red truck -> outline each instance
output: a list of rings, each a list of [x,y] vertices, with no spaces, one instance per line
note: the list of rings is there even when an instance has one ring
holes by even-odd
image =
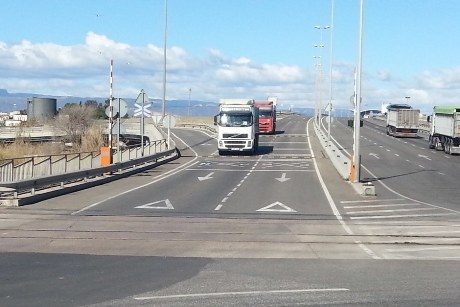
[[[263,101],[257,102],[256,100],[255,105],[259,110],[259,134],[274,134],[276,130],[276,106],[273,101]]]

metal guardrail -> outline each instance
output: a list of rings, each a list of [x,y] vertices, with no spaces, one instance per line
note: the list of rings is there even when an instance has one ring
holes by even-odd
[[[196,124],[182,123],[184,124],[180,124],[176,126],[181,127],[189,128],[205,130],[213,133],[217,133],[217,129],[212,126],[203,124]]]
[[[152,167],[152,165],[141,165],[149,163],[156,163],[164,158],[164,163],[179,156],[176,147],[162,152],[136,159],[111,165],[55,175],[46,176],[24,180],[14,182],[0,183],[0,205],[13,206],[18,206],[20,195],[26,193],[30,196],[35,196],[36,192],[41,189],[51,189],[57,187],[62,190],[67,185],[74,185],[79,182],[86,183],[93,178],[93,185],[100,184],[98,180],[124,174],[124,172],[128,172],[136,168],[137,171],[141,171],[146,167]],[[119,178],[113,178],[111,181]],[[65,193],[58,193],[60,195]]]
[[[0,162],[0,186],[5,182],[12,182],[46,176],[55,175],[97,167],[101,166],[100,159],[100,152],[84,152],[82,153],[72,153],[56,155],[25,157],[4,160]],[[142,148],[138,146],[122,148],[119,155],[115,150],[113,154],[113,163],[127,161],[167,150],[166,139],[161,140],[153,141],[144,146],[144,150],[142,153]]]

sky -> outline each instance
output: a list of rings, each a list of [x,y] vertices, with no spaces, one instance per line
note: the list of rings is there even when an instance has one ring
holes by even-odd
[[[216,102],[221,98],[243,98],[263,100],[269,96],[278,96],[279,105],[299,107],[314,107],[319,100],[324,105],[331,101],[336,108],[352,108],[350,98],[354,91],[355,68],[358,64],[360,0],[38,0],[0,0],[0,87],[11,93],[23,92],[56,96],[108,97],[110,93],[110,60],[113,60],[113,96],[123,98],[136,98],[142,88],[152,98],[163,98],[164,43],[166,31],[166,99],[187,99]],[[435,105],[460,104],[460,0],[363,0],[362,79],[362,109],[378,108],[387,103],[408,103],[426,113]]]

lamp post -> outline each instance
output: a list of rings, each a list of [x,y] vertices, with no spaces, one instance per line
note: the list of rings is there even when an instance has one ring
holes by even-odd
[[[162,121],[164,120],[165,116],[165,110],[166,90],[166,68],[167,52],[166,47],[167,49],[167,34],[168,14],[168,0],[165,0],[165,6],[164,35],[164,50],[163,57],[164,55],[163,76],[163,87],[162,108]]]
[[[319,77],[318,78],[318,96],[317,117],[317,123],[319,126],[320,122],[322,105],[322,65],[321,61],[322,55],[322,50],[321,48],[324,48],[323,39],[323,30],[330,29],[330,26],[315,25],[314,28],[319,30],[320,32],[320,44],[318,45],[314,45],[315,48],[320,48],[320,62],[318,73]]]
[[[332,105],[332,77],[333,57],[333,33],[334,27],[333,29],[334,21],[334,0],[332,0],[331,5],[331,16],[330,37],[330,79],[329,98],[328,119],[328,142],[330,142],[331,138],[331,125],[332,117],[331,119]]]
[[[314,114],[315,118],[315,124],[318,128],[319,124],[318,120],[319,116],[319,84],[321,65],[321,56],[312,56],[315,60],[315,72],[316,70],[315,79],[315,110]]]
[[[363,29],[363,0],[360,0],[360,20],[359,35],[358,58],[358,64],[356,78],[356,93],[354,99],[355,104],[354,125],[354,152],[350,177],[350,181],[357,184],[360,180],[360,126],[361,118],[360,114],[361,96],[361,86],[362,64],[362,51]]]

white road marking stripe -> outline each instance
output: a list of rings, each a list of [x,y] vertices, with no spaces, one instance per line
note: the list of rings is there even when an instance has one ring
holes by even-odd
[[[392,201],[397,201],[406,200],[402,198],[398,198],[400,199],[384,199],[366,200],[358,200],[344,201],[340,201],[341,204],[356,203],[370,203],[375,202]]]
[[[454,215],[454,213],[444,213],[440,214],[432,214],[412,215],[400,215],[376,216],[365,216],[355,217],[351,217],[349,218],[353,220],[366,219],[379,219],[398,218],[406,218],[411,217],[409,218],[416,217],[426,217],[439,216],[443,216]]]
[[[421,204],[416,203],[412,203],[414,204],[392,204],[380,205],[376,205],[352,206],[344,206],[345,209],[359,209],[368,208],[391,207],[408,206],[418,206]]]
[[[365,211],[367,210],[361,211],[352,211],[346,213],[350,215],[353,214],[367,214],[382,213],[401,212],[419,211],[423,211],[438,210],[435,208],[412,208],[410,209],[399,209],[379,210],[373,210]]]
[[[256,291],[242,291],[226,292],[204,293],[181,294],[175,295],[152,296],[140,297],[134,297],[135,300],[147,300],[166,299],[189,298],[195,298],[200,297],[204,298],[208,297],[225,296],[233,296],[252,295],[275,294],[287,294],[302,293],[325,292],[329,292],[350,291],[346,288],[326,288],[324,289],[305,289],[283,290],[278,290]]]

